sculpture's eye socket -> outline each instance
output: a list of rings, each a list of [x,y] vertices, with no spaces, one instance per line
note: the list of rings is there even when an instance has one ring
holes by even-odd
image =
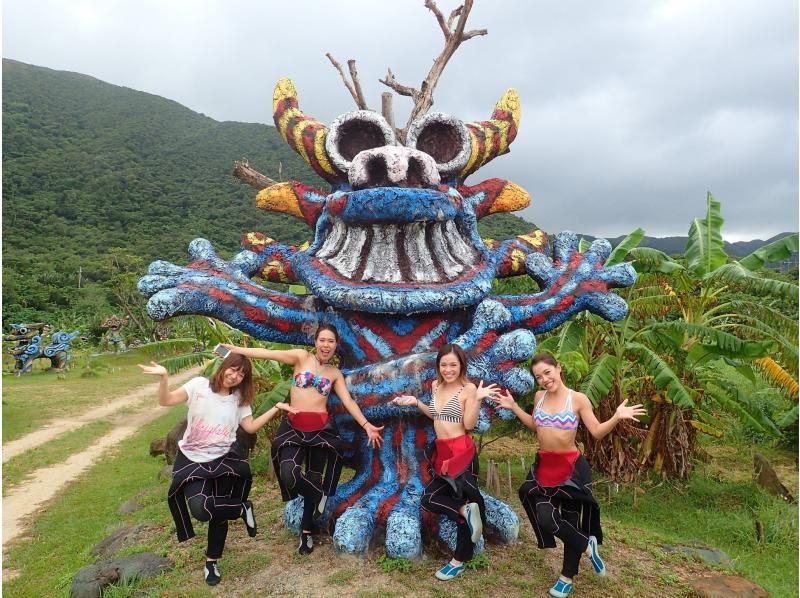
[[[413,123],[408,133],[407,146],[422,151],[435,159],[439,173],[444,177],[454,175],[461,171],[466,165],[471,153],[471,142],[469,133],[463,122],[451,116],[441,113],[429,113]]]
[[[396,137],[392,128],[383,117],[375,112],[361,110],[339,116],[331,125],[325,142],[325,147],[328,155],[336,168],[343,173],[347,173],[353,160],[361,151],[389,145],[396,145]]]
[[[17,329],[17,333],[22,334],[27,334],[28,330],[26,327],[21,327]]]

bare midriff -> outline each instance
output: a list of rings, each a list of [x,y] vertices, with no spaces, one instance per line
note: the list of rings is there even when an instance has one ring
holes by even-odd
[[[327,412],[327,397],[323,396],[315,388],[300,388],[292,386],[290,392],[290,405],[299,411],[304,412]]]
[[[563,452],[572,451],[577,449],[575,441],[576,435],[576,431],[572,430],[559,430],[554,428],[542,427],[537,427],[537,434],[539,449],[545,451]]]

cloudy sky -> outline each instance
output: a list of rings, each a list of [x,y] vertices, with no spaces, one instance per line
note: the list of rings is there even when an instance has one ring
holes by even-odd
[[[452,58],[437,87],[435,109],[468,121],[485,119],[506,88],[517,87],[523,102],[522,125],[511,152],[472,176],[470,183],[495,176],[512,180],[529,190],[533,204],[521,214],[549,232],[570,229],[594,235],[617,236],[641,226],[652,236],[685,235],[692,218],[703,216],[707,190],[722,201],[726,240],[766,238],[779,232],[798,229],[798,7],[790,0],[609,0],[601,3],[572,0],[476,0],[467,28],[486,28],[490,33],[464,43]],[[271,92],[277,78],[291,76],[298,89],[302,109],[326,122],[355,106],[324,53],[331,52],[341,63],[355,57],[369,106],[380,109],[381,79],[390,66],[400,82],[417,88],[444,44],[441,32],[422,0],[299,0],[276,2],[248,0],[3,0],[3,56],[36,65],[88,74],[108,82],[163,96],[219,120],[271,123]],[[404,124],[410,102],[395,98],[397,121]],[[455,1],[437,0],[445,15],[459,4]]]

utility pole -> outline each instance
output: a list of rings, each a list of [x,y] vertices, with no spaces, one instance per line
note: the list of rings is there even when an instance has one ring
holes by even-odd
[[[78,277],[78,289],[82,288],[81,287],[82,268],[83,267],[79,266]]]

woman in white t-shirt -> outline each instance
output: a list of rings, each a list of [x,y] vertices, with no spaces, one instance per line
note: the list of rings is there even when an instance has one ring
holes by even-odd
[[[246,456],[235,440],[239,425],[248,433],[254,433],[281,411],[295,412],[285,403],[279,403],[255,419],[251,414],[254,391],[251,362],[243,355],[229,354],[212,378],[195,377],[176,390],[169,391],[167,370],[153,361],[150,366],[138,365],[144,373],[159,376],[159,404],[166,407],[188,402],[187,428],[181,440],[173,469],[173,478],[168,495],[168,503],[176,525],[176,533],[180,543],[195,536],[189,515],[200,521],[208,522],[208,539],[204,576],[207,584],[216,585],[221,579],[217,563],[222,554],[228,530],[228,521],[242,518],[250,537],[256,536],[256,525],[252,505],[248,498],[252,477]]]

